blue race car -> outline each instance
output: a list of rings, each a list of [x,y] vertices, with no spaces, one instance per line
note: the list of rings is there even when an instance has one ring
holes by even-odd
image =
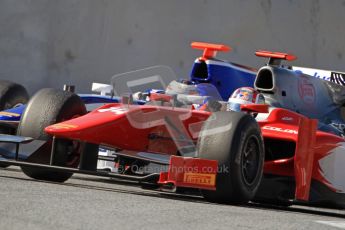
[[[256,70],[252,68],[222,60],[216,59],[217,52],[226,52],[232,49],[228,46],[224,45],[198,42],[191,42],[192,48],[203,50],[203,55],[195,60],[191,72],[189,80],[196,84],[203,83],[212,83],[216,88],[225,102],[235,89],[245,86],[253,86],[256,74]],[[22,114],[25,109],[29,97],[24,87],[17,84],[4,81],[0,81],[0,132],[8,134],[15,134],[18,125]],[[135,79],[120,78],[124,74],[120,74],[113,77],[117,81],[126,81],[126,83],[116,84],[114,85],[127,85],[125,91],[119,87],[115,92],[113,88],[114,82],[110,85],[107,84],[93,83],[92,90],[101,94],[79,94],[86,105],[89,111],[101,104],[120,101],[120,97],[114,95],[121,95],[122,92],[128,92],[128,86],[132,93],[140,91],[144,92],[148,89],[165,89],[165,86],[177,78],[173,75],[172,79],[163,79],[165,84],[160,81],[149,81],[149,84],[135,81],[144,77],[134,75]],[[2,97],[5,93],[1,91],[6,91],[8,96]],[[138,101],[139,105],[145,103],[145,101]],[[165,71],[170,71],[167,66]],[[150,73],[151,68],[146,68]],[[140,70],[140,75],[144,72]],[[162,76],[166,76],[165,72]],[[12,90],[7,90],[9,88]],[[1,105],[6,104],[6,106]]]
[[[5,81],[0,81],[0,96],[1,94],[1,89],[6,88],[7,90],[3,95],[7,97],[1,97],[0,104],[2,103],[6,106],[0,106],[1,111],[0,114],[0,133],[7,134],[15,134],[18,125],[21,117],[26,107],[26,103],[30,100],[27,92],[24,87],[16,83]],[[101,92],[101,95],[95,94],[82,94],[78,95],[83,99],[84,103],[90,106],[95,105],[114,102],[119,102],[118,98],[111,97],[106,95],[109,85],[101,84],[97,83],[93,83],[93,90],[97,92]],[[7,89],[7,85],[13,86]]]

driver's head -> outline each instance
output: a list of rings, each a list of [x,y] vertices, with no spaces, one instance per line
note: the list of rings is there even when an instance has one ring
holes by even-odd
[[[254,89],[250,87],[242,87],[237,89],[236,89],[228,100],[227,110],[234,111],[241,111],[241,105],[244,104],[265,104],[265,101],[264,96]]]
[[[199,95],[199,90],[198,92],[197,86],[194,81],[184,80],[177,81],[173,80],[175,81],[170,82],[166,89],[165,93],[171,95],[177,94],[194,95]]]

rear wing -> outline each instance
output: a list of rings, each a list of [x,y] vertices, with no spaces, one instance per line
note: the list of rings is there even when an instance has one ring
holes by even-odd
[[[268,65],[280,65],[282,60],[292,61],[297,59],[297,57],[291,54],[286,53],[267,51],[263,50],[259,50],[255,52],[255,54],[256,56],[261,57],[269,58]]]
[[[231,47],[227,46],[228,45],[218,44],[209,43],[199,42],[193,42],[192,41],[191,46],[193,49],[199,49],[204,51],[202,56],[198,59],[203,60],[215,58],[218,51],[225,52],[231,51]]]

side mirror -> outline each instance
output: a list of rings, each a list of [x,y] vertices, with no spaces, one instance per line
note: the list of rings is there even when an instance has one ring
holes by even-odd
[[[268,107],[270,107],[266,104],[243,104],[240,106],[241,110],[242,111],[246,112],[263,113],[268,113],[269,111]]]

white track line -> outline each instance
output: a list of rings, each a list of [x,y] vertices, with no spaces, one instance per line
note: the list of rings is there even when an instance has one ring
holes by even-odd
[[[315,221],[315,222],[323,224],[334,227],[342,229],[345,229],[345,221]]]

